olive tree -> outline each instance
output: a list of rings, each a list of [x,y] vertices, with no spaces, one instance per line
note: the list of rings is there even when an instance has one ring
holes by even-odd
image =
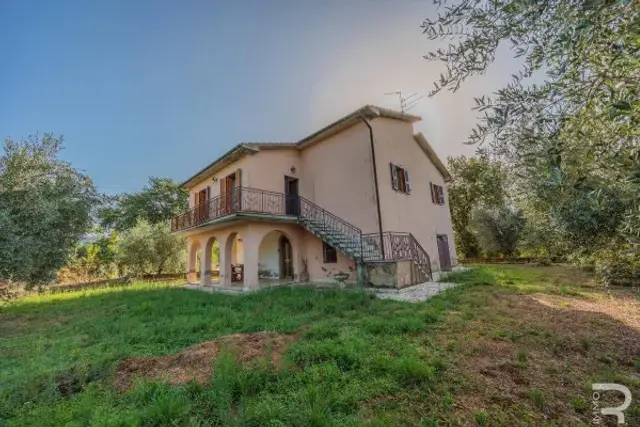
[[[441,7],[439,14],[424,21],[423,30],[429,39],[447,41],[447,45],[426,54],[428,60],[442,62],[446,69],[435,84],[432,96],[443,90],[457,90],[469,77],[484,73],[494,61],[500,46],[508,46],[521,63],[521,67],[504,86],[496,92],[476,98],[476,108],[483,116],[467,142],[483,144],[483,149],[501,158],[513,178],[519,203],[539,211],[524,215],[543,219],[554,236],[561,236],[569,250],[595,251],[599,248],[630,245],[637,254],[640,241],[640,8],[637,0],[562,0],[558,1],[500,0],[463,0],[450,2],[436,1]]]
[[[100,201],[91,179],[58,157],[62,146],[62,139],[49,134],[16,141],[6,138],[4,152],[0,158],[0,281],[24,283],[29,286],[47,283],[53,279],[57,270],[65,264],[76,243],[91,227],[91,210]]]
[[[186,238],[172,234],[168,222],[152,224],[145,220],[138,220],[135,226],[121,233],[119,244],[120,263],[126,269],[127,273],[135,275],[142,274],[161,274],[165,272],[177,273],[186,271]]]

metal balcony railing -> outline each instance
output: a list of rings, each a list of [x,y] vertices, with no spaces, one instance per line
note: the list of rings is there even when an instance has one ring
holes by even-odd
[[[222,194],[209,199],[205,202],[194,207],[188,211],[171,219],[171,231],[179,231],[194,227],[222,217],[237,213],[257,213],[284,216],[289,215],[297,215],[295,209],[299,204],[297,196],[289,196],[281,193],[245,187],[236,187],[231,192]]]

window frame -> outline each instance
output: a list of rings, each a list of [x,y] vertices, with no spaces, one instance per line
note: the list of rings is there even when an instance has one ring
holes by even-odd
[[[442,206],[446,204],[445,203],[444,186],[432,182],[430,183],[431,195],[432,203],[435,204]]]
[[[411,187],[408,170],[403,166],[392,163],[390,163],[391,180],[392,188],[394,191],[408,195],[411,194]]]
[[[322,241],[323,263],[328,264],[333,264],[337,263],[338,256],[337,255],[337,251],[334,247],[323,241]]]

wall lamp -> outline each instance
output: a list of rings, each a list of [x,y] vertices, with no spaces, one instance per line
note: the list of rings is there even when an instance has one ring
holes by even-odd
[[[292,166],[290,170],[291,170],[291,172],[295,174],[297,170],[295,166]]]

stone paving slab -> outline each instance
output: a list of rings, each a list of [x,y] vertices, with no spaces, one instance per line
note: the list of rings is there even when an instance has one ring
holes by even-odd
[[[435,282],[426,282],[421,284],[399,290],[392,291],[386,290],[371,290],[378,298],[410,302],[416,302],[425,301],[430,298],[447,289],[457,286],[457,283]]]
[[[366,292],[376,295],[376,298],[410,302],[416,302],[425,301],[443,291],[457,285],[456,283],[436,282],[426,282],[421,284],[401,289],[383,288],[366,288]],[[196,284],[185,284],[184,287],[188,289],[202,291],[210,293],[222,293],[232,295],[242,295],[264,289],[266,287],[253,289],[249,291],[244,291],[241,287],[227,288],[223,288],[216,286],[203,286]],[[321,289],[325,288],[312,285],[314,288]],[[336,289],[335,285],[329,288]]]

